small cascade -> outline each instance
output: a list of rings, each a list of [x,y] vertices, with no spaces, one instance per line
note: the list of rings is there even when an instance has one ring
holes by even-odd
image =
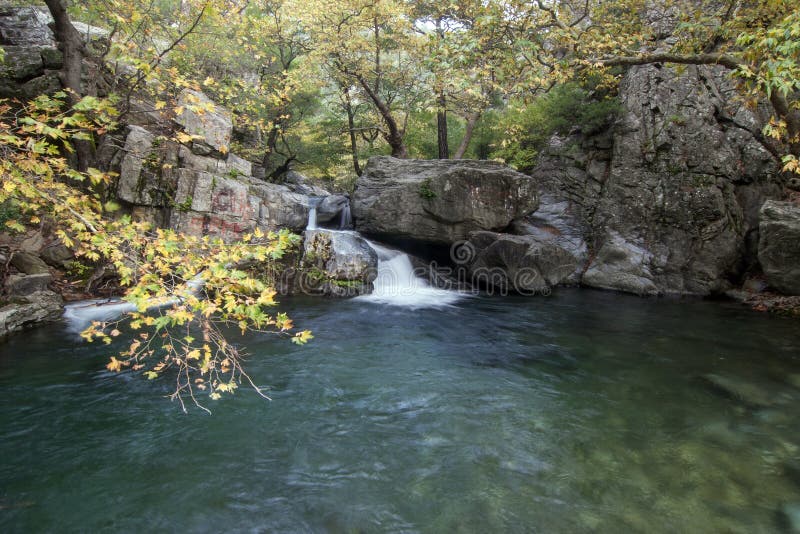
[[[70,331],[77,333],[81,332],[91,325],[92,321],[109,321],[121,316],[126,313],[131,312],[136,310],[136,306],[129,302],[117,299],[97,299],[76,302],[68,304],[65,307],[63,316],[67,323]]]
[[[317,209],[324,199],[324,197],[309,197],[309,216],[307,225],[306,230],[317,230]]]
[[[341,230],[349,230],[353,229],[353,224],[349,200],[344,206],[340,212],[340,217],[338,229]]]
[[[104,322],[113,320],[137,309],[136,304],[119,299],[93,299],[70,303],[65,306],[63,317],[67,323],[70,331],[80,333],[88,327],[95,321]],[[186,283],[186,291],[178,294],[149,302],[149,311],[173,305],[179,302],[188,294],[197,295],[204,286],[205,282],[201,275],[197,275]]]
[[[424,279],[416,275],[409,256],[405,253],[382,246],[370,241],[366,241],[378,255],[378,262],[377,277],[373,283],[374,289],[371,294],[358,297],[356,299],[377,303],[413,308],[446,307],[464,297],[463,293],[433,287]]]

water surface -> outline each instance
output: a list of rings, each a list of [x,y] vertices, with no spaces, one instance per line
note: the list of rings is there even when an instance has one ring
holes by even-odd
[[[313,343],[301,348],[270,335],[248,336],[251,376],[269,388],[271,403],[242,388],[234,397],[212,404],[213,417],[196,410],[185,416],[176,404],[160,398],[170,385],[103,371],[106,347],[83,344],[61,326],[32,330],[0,345],[0,532],[71,531],[446,532],[782,532],[782,506],[800,502],[800,332],[797,321],[756,314],[731,303],[645,299],[595,291],[561,290],[546,298],[466,298],[441,309],[410,309],[366,301],[286,300],[283,304],[298,325],[315,331]],[[729,396],[700,377],[711,374],[761,394],[759,403]]]

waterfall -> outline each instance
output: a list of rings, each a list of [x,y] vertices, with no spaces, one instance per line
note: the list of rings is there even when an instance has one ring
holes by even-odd
[[[378,262],[377,277],[373,283],[374,289],[371,294],[357,297],[356,300],[413,308],[435,308],[448,306],[464,297],[463,293],[456,291],[440,289],[432,286],[425,280],[416,274],[409,256],[405,253],[382,246],[370,241],[366,241],[378,256]]]
[[[348,201],[342,209],[340,213],[340,217],[338,229],[341,230],[348,230],[353,228],[353,224],[349,201]]]
[[[325,197],[309,197],[309,213],[308,222],[306,230],[317,230],[317,207],[321,204]]]

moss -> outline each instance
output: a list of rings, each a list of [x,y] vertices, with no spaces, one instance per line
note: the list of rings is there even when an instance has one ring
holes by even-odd
[[[362,282],[358,280],[330,280],[331,283],[339,287],[348,288],[357,288],[361,286]]]
[[[180,212],[186,212],[190,211],[193,202],[193,198],[190,194],[184,201],[180,203],[172,202],[172,207]]]
[[[422,199],[430,200],[437,197],[436,192],[431,189],[431,183],[430,179],[426,179],[421,182],[419,189],[419,194]]]

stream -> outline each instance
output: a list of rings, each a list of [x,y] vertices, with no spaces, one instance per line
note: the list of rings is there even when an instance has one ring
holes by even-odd
[[[272,335],[247,335],[250,374],[274,399],[268,402],[242,386],[234,396],[210,404],[212,417],[197,409],[184,416],[177,404],[163,398],[172,384],[104,371],[109,347],[83,343],[65,322],[26,332],[0,345],[0,532],[69,531],[468,532],[783,532],[800,502],[800,333],[796,321],[754,313],[736,304],[696,300],[648,299],[589,290],[558,289],[551,297],[470,297],[430,301],[425,308],[386,304],[385,300],[285,298],[281,305],[300,327],[313,329],[315,340],[300,348]]]

